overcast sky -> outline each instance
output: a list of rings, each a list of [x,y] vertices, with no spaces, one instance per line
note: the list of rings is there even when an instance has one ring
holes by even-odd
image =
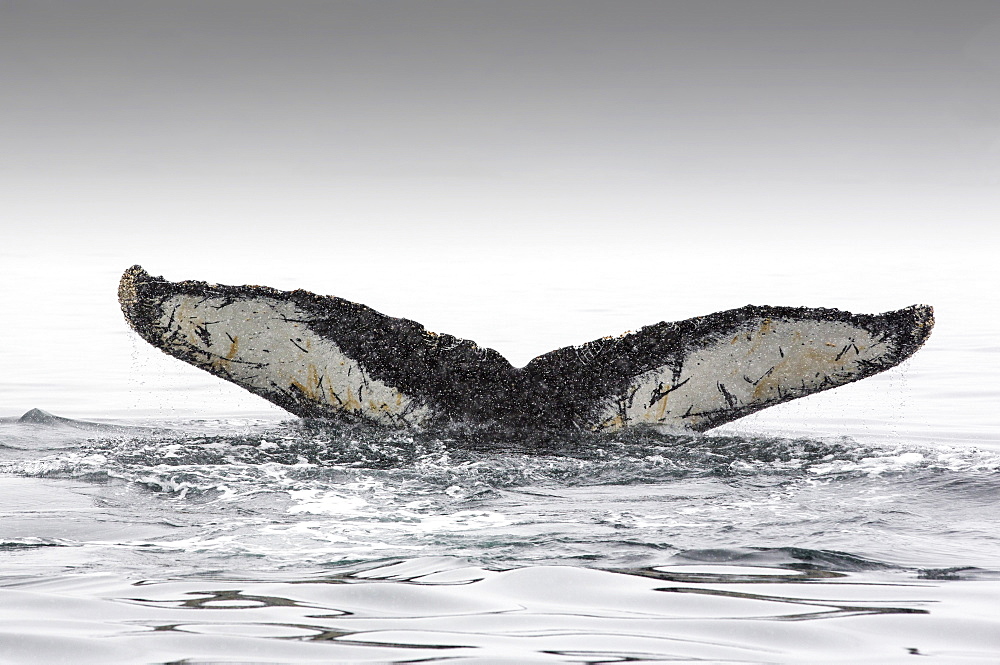
[[[51,199],[79,198],[81,222],[95,230],[138,221],[128,213],[145,208],[149,220],[165,207],[180,225],[286,222],[321,228],[365,222],[381,229],[461,229],[475,234],[539,223],[561,231],[575,220],[590,228],[612,222],[634,230],[701,222],[741,224],[738,214],[809,226],[808,208],[824,198],[890,199],[950,187],[966,187],[977,201],[1000,184],[1000,8],[997,2],[695,0],[646,2],[418,0],[121,2],[0,1],[0,129],[3,133],[2,173],[17,202],[35,217],[26,227],[71,224]],[[962,226],[983,223],[982,215],[956,213]],[[873,223],[898,222],[881,210]]]

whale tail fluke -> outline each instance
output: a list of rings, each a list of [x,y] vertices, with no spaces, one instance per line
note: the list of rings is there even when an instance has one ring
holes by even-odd
[[[552,351],[517,369],[495,351],[449,335],[432,333],[413,321],[389,317],[359,303],[302,291],[286,292],[259,286],[225,286],[192,281],[171,283],[134,265],[122,277],[118,296],[126,319],[141,337],[164,352],[240,386],[301,417],[316,417],[401,427],[456,423],[487,424],[522,429],[605,431],[640,425],[703,431],[779,403],[856,381],[900,364],[922,345],[933,328],[933,308],[921,304],[879,315],[854,314],[833,309],[750,306],[676,322],[661,322],[631,333]]]

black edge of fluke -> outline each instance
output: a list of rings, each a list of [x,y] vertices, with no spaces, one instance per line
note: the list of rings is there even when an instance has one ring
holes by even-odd
[[[124,272],[117,295],[128,324],[147,342],[166,353],[249,390],[300,417],[401,427],[472,426],[536,432],[605,431],[648,425],[703,431],[779,403],[853,382],[894,367],[919,350],[935,325],[931,306],[917,305],[881,314],[858,314],[827,308],[748,306],[680,321],[656,323],[632,332],[542,354],[523,368],[514,368],[498,352],[449,335],[432,333],[414,321],[385,315],[365,305],[301,290],[283,291],[261,286],[225,286],[196,281],[170,282],[135,265]]]

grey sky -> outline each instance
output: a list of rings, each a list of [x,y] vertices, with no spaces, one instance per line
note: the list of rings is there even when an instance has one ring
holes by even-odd
[[[1000,182],[1000,6],[995,2],[698,0],[693,2],[480,1],[464,0],[321,2],[0,1],[0,165],[8,211],[19,234],[62,238],[76,228],[120,242],[123,233],[170,224],[178,231],[254,241],[275,223],[288,223],[324,242],[377,232],[383,243],[550,242],[553,236],[600,245],[611,227],[620,230],[624,244],[665,231],[673,242],[703,242],[705,228],[725,231],[717,240],[770,238],[777,229],[819,232],[833,224],[891,234],[899,225],[934,236],[937,227],[991,233],[1000,207],[994,190]]]
[[[1000,125],[995,46],[989,38],[1000,20],[1000,5],[994,2],[753,2],[583,2],[369,1],[359,2],[50,2],[0,2],[0,64],[3,80],[4,171],[9,175],[268,177],[317,180],[350,176],[500,175],[514,173],[634,172],[681,180],[692,177],[901,180],[947,179],[973,183],[995,176]]]

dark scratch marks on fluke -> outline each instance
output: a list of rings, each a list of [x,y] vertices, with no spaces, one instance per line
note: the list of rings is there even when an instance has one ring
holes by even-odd
[[[195,332],[206,346],[211,346],[211,335],[207,328],[205,324],[195,327]]]
[[[652,393],[648,406],[651,407],[664,398],[670,393],[682,387],[690,381],[690,377],[677,384],[672,385],[665,390],[663,388],[663,384],[661,381]]]
[[[723,383],[720,382],[716,384],[719,391],[723,396],[729,408],[735,408],[737,405],[739,400],[732,393],[728,391]]]
[[[754,386],[758,385],[761,381],[769,376],[774,372],[775,366],[771,366],[763,375],[761,375],[758,379],[754,380],[745,375],[743,376],[744,380]],[[784,357],[782,352],[780,357]],[[780,353],[780,346],[779,351]]]
[[[126,319],[142,338],[166,353],[233,382],[300,417],[391,424],[395,426],[480,425],[514,430],[559,431],[613,429],[645,423],[679,426],[703,431],[775,404],[864,378],[899,364],[922,346],[933,326],[932,308],[920,305],[878,315],[857,314],[833,309],[749,306],[676,322],[660,322],[630,333],[551,351],[516,369],[497,352],[451,335],[431,333],[414,321],[387,316],[361,304],[299,290],[287,292],[260,286],[226,286],[194,281],[169,282],[135,266],[124,272],[118,294]],[[290,368],[302,370],[293,381],[281,372]],[[824,357],[824,364],[812,361],[810,353]]]

